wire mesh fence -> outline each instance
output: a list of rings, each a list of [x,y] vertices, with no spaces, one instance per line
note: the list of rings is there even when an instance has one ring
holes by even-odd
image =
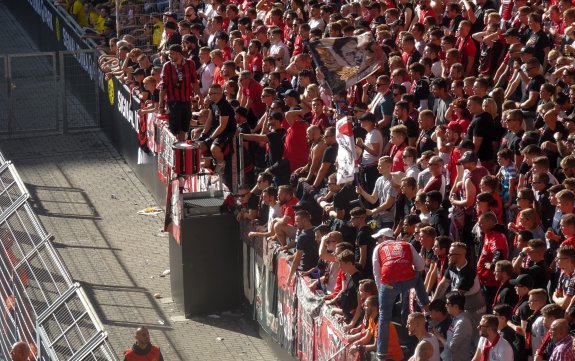
[[[82,288],[72,280],[63,262],[51,244],[51,238],[38,219],[28,201],[29,195],[15,168],[0,152],[0,359],[9,359],[10,345],[19,340],[27,342],[31,347],[31,359],[40,360],[117,360],[107,339],[107,335]]]

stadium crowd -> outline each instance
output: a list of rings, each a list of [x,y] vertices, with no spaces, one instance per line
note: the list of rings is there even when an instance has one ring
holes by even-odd
[[[312,286],[333,307],[331,312],[340,316],[353,350],[361,355],[374,351],[381,360],[405,359],[391,315],[398,315],[402,326],[419,341],[412,360],[575,360],[575,343],[570,333],[575,323],[575,57],[575,8],[570,0],[447,0],[393,0],[348,2],[307,0],[271,1],[184,0],[180,13],[166,11],[166,1],[122,1],[119,8],[105,1],[74,0],[64,4],[90,37],[100,41],[107,54],[100,58],[101,69],[130,86],[143,105],[139,113],[168,113],[170,129],[178,139],[198,141],[216,173],[228,172],[233,153],[243,152],[245,184],[240,185],[236,200],[241,204],[238,217],[253,221],[252,237],[264,237],[267,243],[291,254],[290,282],[301,276],[313,279]],[[384,50],[373,73],[346,90],[333,93],[312,52],[323,38],[352,37],[367,33],[372,33],[372,44]],[[353,182],[338,183],[336,121],[345,116],[353,126],[357,173]],[[114,32],[114,14],[135,31],[118,37]],[[244,142],[232,150],[232,139],[241,132]]]

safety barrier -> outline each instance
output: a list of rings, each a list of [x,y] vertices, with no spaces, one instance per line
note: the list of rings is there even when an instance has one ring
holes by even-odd
[[[10,348],[13,343],[20,340],[26,341],[31,347],[32,359],[43,360],[118,360],[107,340],[107,335],[86,294],[79,284],[73,281],[66,267],[51,243],[52,238],[35,214],[29,202],[29,195],[13,164],[0,154],[0,359],[6,360],[10,359]]]
[[[251,227],[249,220],[240,224],[244,250],[243,255],[243,268],[244,296],[254,306],[254,317],[265,332],[269,335],[293,356],[303,361],[311,360],[324,361],[354,361],[360,359],[358,354],[351,353],[341,323],[330,314],[331,306],[327,306],[322,298],[315,294],[309,287],[310,279],[306,277],[298,277],[294,285],[289,285],[287,281],[290,269],[286,253],[275,253],[269,249],[261,238],[248,238],[247,234]]]

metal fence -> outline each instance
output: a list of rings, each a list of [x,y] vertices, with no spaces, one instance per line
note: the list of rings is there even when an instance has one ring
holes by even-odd
[[[0,360],[10,360],[10,345],[19,340],[26,341],[31,347],[33,355],[30,359],[43,360],[117,360],[107,339],[107,335],[87,296],[78,283],[74,283],[67,269],[51,243],[51,236],[43,227],[29,203],[29,196],[25,186],[11,162],[6,160],[0,152]]]
[[[77,50],[71,51],[35,53],[25,54],[11,54],[0,56],[0,135],[12,137],[61,132],[99,127],[99,96],[98,79],[100,75],[97,71],[97,50]]]
[[[95,127],[99,127],[100,123],[99,100],[98,76],[101,75],[96,71],[97,67],[98,51],[93,49],[85,49],[87,50],[63,51],[59,52],[58,56],[59,64],[60,86],[62,97],[62,113],[64,131],[72,129],[79,129]]]

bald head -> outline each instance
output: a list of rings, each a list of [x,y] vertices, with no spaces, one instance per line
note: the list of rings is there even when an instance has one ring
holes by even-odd
[[[12,345],[11,354],[12,361],[27,361],[30,353],[30,349],[27,343],[25,342],[20,341]]]
[[[556,319],[551,325],[550,330],[553,341],[557,342],[561,340],[566,337],[569,333],[569,323],[564,319]]]

